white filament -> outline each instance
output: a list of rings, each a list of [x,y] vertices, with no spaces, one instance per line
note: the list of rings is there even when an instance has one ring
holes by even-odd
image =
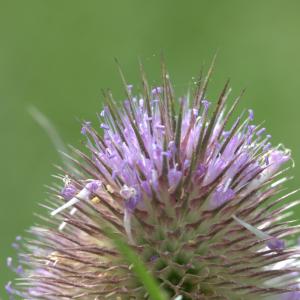
[[[65,227],[67,224],[66,222],[62,222],[59,227],[59,231],[62,231]],[[74,207],[73,207],[70,212],[70,215],[74,215],[76,213],[77,209]]]
[[[74,205],[79,202],[79,201],[84,200],[88,201],[89,200],[90,192],[87,188],[83,188],[77,195],[67,202],[53,211],[51,212],[51,216],[54,216],[64,210]]]

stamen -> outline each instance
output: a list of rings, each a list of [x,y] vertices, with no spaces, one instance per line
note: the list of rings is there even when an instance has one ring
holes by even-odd
[[[82,126],[81,133],[84,135],[86,135],[91,126],[91,122],[84,122]]]
[[[202,100],[202,104],[203,104],[206,111],[208,110],[210,105],[211,105],[211,102],[210,102],[206,100]]]
[[[261,136],[266,130],[266,128],[262,128],[256,132],[257,137],[258,136]]]
[[[84,200],[88,200],[88,199],[90,192],[88,191],[85,188],[79,192],[76,197],[73,198],[69,201],[65,203],[61,206],[59,207],[55,210],[51,212],[51,216],[55,216],[55,215],[72,206],[79,202],[81,199]]]
[[[107,130],[111,129],[110,128],[107,124],[103,123],[101,123],[100,128]]]
[[[156,87],[154,88],[153,88],[151,92],[153,94],[151,95],[155,95],[154,96],[162,93],[163,92],[163,88],[161,87]]]
[[[62,190],[61,192],[61,196],[65,198],[66,200],[70,200],[71,199],[75,196],[77,192],[77,188],[72,184],[68,182]]]
[[[127,200],[137,195],[137,193],[136,189],[132,187],[128,187],[127,185],[124,185],[120,191],[120,195],[126,200]]]
[[[258,229],[246,222],[233,215],[232,218],[236,221],[242,226],[251,232],[260,239],[264,240],[268,240],[267,242],[267,246],[270,250],[274,250],[279,252],[284,250],[285,246],[285,242],[282,240],[272,236]]]
[[[59,227],[59,231],[62,231],[65,227],[67,224],[66,222],[62,222]],[[70,215],[74,215],[76,213],[77,209],[75,207],[71,209],[70,214]]]
[[[267,243],[268,248],[271,250],[279,251],[283,251],[285,248],[285,241],[283,240],[272,237]]]
[[[263,151],[264,152],[268,151],[271,147],[271,143],[268,143],[264,146]]]
[[[51,213],[52,216],[54,216],[64,210],[74,205],[80,201],[83,200],[88,201],[92,192],[93,193],[100,187],[101,183],[101,182],[97,180],[92,180],[94,181],[89,182],[78,194],[67,202],[53,211]]]
[[[254,119],[254,113],[252,109],[250,109],[248,110],[249,116],[248,117],[250,121],[253,121]]]

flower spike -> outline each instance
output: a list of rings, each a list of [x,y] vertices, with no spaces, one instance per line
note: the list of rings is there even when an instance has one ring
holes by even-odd
[[[19,263],[8,258],[7,265],[17,273],[18,280],[8,283],[6,289],[11,297],[36,300],[55,300],[78,299],[85,300],[106,299],[110,300],[151,299],[142,279],[138,277],[128,259],[123,257],[112,237],[116,235],[135,253],[169,299],[178,300],[285,300],[300,299],[300,247],[291,243],[294,236],[299,233],[300,227],[287,219],[290,215],[290,208],[300,203],[296,201],[285,203],[295,192],[282,195],[282,186],[290,177],[284,175],[283,167],[292,162],[290,151],[281,146],[272,146],[270,137],[263,126],[254,124],[254,113],[251,109],[236,118],[231,119],[244,92],[229,105],[230,87],[227,81],[215,105],[207,96],[208,85],[214,66],[213,61],[206,76],[201,75],[193,93],[177,100],[165,63],[162,58],[162,83],[155,86],[149,86],[142,63],[140,67],[142,85],[140,94],[135,93],[136,88],[128,84],[119,66],[127,100],[120,103],[114,100],[111,91],[103,91],[104,107],[98,116],[99,124],[95,130],[90,122],[84,122],[81,132],[86,140],[84,153],[71,147],[73,155],[65,154],[73,166],[66,172],[60,167],[57,179],[62,179],[62,184],[53,186],[47,206],[49,212],[46,217],[42,217],[42,224],[31,227],[29,238],[14,241],[14,248],[18,251]]]

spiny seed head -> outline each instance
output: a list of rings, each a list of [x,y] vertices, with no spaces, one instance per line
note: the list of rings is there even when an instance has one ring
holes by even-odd
[[[15,287],[9,284],[6,289],[11,293],[27,299],[84,299],[147,299],[148,295],[140,280],[132,272],[131,267],[121,255],[105,229],[107,225],[127,242],[140,257],[171,300],[179,296],[183,299],[294,299],[298,297],[299,248],[288,246],[288,237],[299,232],[299,227],[286,220],[288,209],[297,202],[286,204],[287,195],[279,197],[281,186],[287,178],[282,176],[282,166],[291,161],[290,152],[281,146],[272,146],[263,126],[253,124],[253,110],[231,122],[230,118],[240,98],[235,99],[229,109],[224,108],[230,91],[227,83],[214,104],[208,101],[206,94],[211,68],[204,79],[200,79],[193,94],[179,99],[175,98],[168,74],[163,66],[161,87],[150,88],[142,71],[142,93],[135,95],[131,86],[126,86],[127,99],[122,102],[115,102],[110,91],[104,93],[105,107],[99,115],[100,133],[93,128],[90,122],[84,122],[81,132],[86,138],[87,154],[73,148],[74,155],[70,158],[73,167],[62,173],[64,185],[61,191],[54,187],[49,202],[50,217],[44,218],[43,226],[35,226],[30,229],[31,235],[19,248],[20,267],[16,270],[20,277]]]

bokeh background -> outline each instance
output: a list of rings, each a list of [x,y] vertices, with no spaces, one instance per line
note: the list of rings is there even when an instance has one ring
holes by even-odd
[[[273,143],[282,142],[292,150],[296,164],[300,162],[300,7],[300,1],[254,0],[250,1],[236,0],[217,1],[209,0],[182,1],[170,0],[145,1],[139,0],[113,1],[92,0],[80,1],[72,0],[0,0],[0,160],[0,294],[5,299],[3,286],[13,275],[6,269],[6,257],[13,254],[11,244],[17,235],[22,234],[35,220],[33,213],[41,210],[37,204],[46,198],[45,184],[51,184],[55,170],[53,164],[60,163],[60,158],[45,132],[36,124],[28,112],[28,107],[35,106],[51,119],[67,144],[80,145],[80,120],[96,120],[96,112],[100,111],[102,105],[101,88],[111,88],[120,100],[123,95],[114,57],[118,58],[130,83],[138,84],[138,58],[142,58],[152,85],[159,84],[159,63],[161,50],[163,51],[178,96],[186,91],[203,64],[207,67],[214,54],[218,51],[217,68],[211,84],[209,95],[213,99],[229,76],[235,96],[246,86],[247,91],[241,107],[255,109],[257,123],[266,120],[265,125],[273,137]],[[300,165],[291,171],[296,178],[287,185],[291,189],[300,185]],[[300,217],[300,210],[296,211],[296,217]]]

